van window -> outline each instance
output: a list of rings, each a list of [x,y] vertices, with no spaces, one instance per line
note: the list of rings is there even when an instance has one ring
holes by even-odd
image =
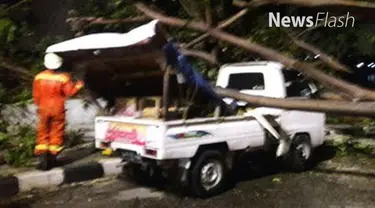
[[[265,90],[264,77],[262,73],[236,73],[234,74],[230,74],[227,88],[229,88],[239,90]]]

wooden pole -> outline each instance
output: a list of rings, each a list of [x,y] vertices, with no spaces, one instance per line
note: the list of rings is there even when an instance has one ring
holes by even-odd
[[[170,66],[166,66],[164,73],[163,84],[163,106],[162,113],[164,117],[164,120],[168,120],[168,115],[169,97],[169,89],[170,71]]]

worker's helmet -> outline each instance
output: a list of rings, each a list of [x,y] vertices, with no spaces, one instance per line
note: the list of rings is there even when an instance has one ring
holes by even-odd
[[[59,56],[54,53],[47,53],[44,58],[44,64],[46,68],[53,70],[57,69],[61,67],[63,63],[63,59]]]

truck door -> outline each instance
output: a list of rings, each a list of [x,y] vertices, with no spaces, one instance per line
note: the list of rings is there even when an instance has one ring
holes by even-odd
[[[219,127],[216,133],[221,137],[223,141],[226,141],[228,145],[231,150],[239,150],[244,149],[249,147],[256,148],[262,146],[264,143],[264,132],[260,125],[258,124],[256,120],[250,117],[249,118],[233,117],[228,117],[223,120],[219,123]]]

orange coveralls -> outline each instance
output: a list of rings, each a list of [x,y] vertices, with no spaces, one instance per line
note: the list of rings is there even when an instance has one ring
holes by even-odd
[[[79,81],[75,84],[73,83],[69,74],[63,73],[58,73],[51,70],[45,70],[36,76],[33,83],[33,96],[34,102],[38,108],[38,114],[39,122],[37,128],[37,143],[34,150],[34,154],[37,156],[48,152],[56,156],[62,149],[65,126],[65,100],[69,97],[74,96],[84,85],[82,81]]]

